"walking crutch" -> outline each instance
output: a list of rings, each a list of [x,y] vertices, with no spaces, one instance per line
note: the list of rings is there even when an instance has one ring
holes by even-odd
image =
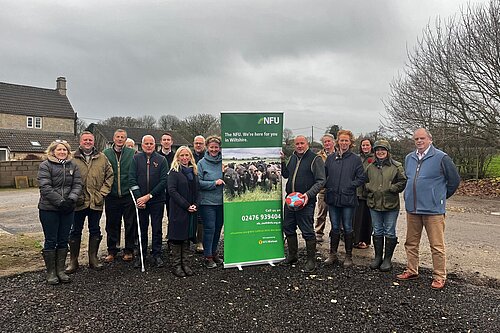
[[[140,224],[139,219],[139,213],[136,199],[131,189],[129,189],[130,192],[134,201],[134,204],[136,212],[136,217],[138,233],[139,243],[139,247],[141,263],[141,272],[145,272],[144,260],[143,253],[142,241]]]

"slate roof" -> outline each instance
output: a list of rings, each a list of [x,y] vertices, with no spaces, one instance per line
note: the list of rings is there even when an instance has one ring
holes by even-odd
[[[20,130],[0,129],[0,147],[8,147],[11,152],[33,152],[40,153],[45,151],[52,142],[58,139],[67,141],[70,145],[72,150],[75,150],[79,145],[78,137],[70,133],[65,133],[47,132],[28,130],[30,131]],[[41,146],[33,146],[30,142],[39,142]]]
[[[154,136],[157,144],[160,144],[161,140],[161,136],[166,132],[162,130],[149,129],[141,128],[120,127],[126,131],[129,138],[133,139],[139,146],[143,136],[149,134]],[[113,143],[113,136],[115,131],[118,127],[113,127],[92,123],[88,126],[88,130],[97,135],[96,130],[105,138],[108,143]],[[181,135],[173,131],[169,131],[172,135],[174,142],[173,147],[179,147],[183,145],[190,145],[192,144]]]
[[[71,104],[66,95],[60,95],[56,89],[48,89],[0,82],[0,113],[19,115],[47,117],[53,117],[75,119],[76,115]]]

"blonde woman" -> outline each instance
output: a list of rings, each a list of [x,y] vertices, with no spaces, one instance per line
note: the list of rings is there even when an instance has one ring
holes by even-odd
[[[193,271],[189,266],[187,260],[187,254],[190,240],[196,242],[197,215],[199,203],[198,197],[199,191],[197,168],[193,155],[190,149],[185,146],[181,146],[175,153],[170,171],[168,177],[169,208],[168,212],[169,218],[167,240],[168,238],[172,252],[173,274],[179,277],[189,276],[193,275]]]
[[[47,149],[46,154],[47,159],[40,164],[38,175],[38,179],[40,191],[40,197],[38,205],[40,222],[41,222],[45,239],[44,244],[43,255],[47,272],[47,283],[52,284],[65,283],[70,282],[70,278],[64,272],[68,246],[69,233],[73,222],[75,204],[82,191],[82,186],[80,172],[76,164],[72,162],[69,144],[65,141],[58,140],[51,143]]]

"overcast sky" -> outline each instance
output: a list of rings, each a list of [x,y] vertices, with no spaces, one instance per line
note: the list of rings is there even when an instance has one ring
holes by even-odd
[[[383,100],[388,97],[389,83],[403,69],[407,53],[407,46],[411,48],[424,27],[438,17],[447,18],[457,13],[467,0],[353,0],[304,1],[248,0],[111,1],[103,0],[56,1],[46,0],[0,0],[0,81],[54,89],[57,76],[67,77],[69,98],[77,114],[89,124],[113,116],[130,116],[171,114],[180,118],[199,113],[219,114],[220,110],[273,110],[285,112],[285,126],[293,130],[294,134],[310,134],[313,125],[316,139],[329,125],[337,124],[358,134],[376,130],[384,113]],[[471,4],[488,1],[471,0]]]

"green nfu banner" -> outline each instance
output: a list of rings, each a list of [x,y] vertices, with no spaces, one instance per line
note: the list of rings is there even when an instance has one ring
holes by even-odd
[[[222,151],[224,174],[224,267],[241,267],[247,265],[261,264],[278,262],[284,259],[284,252],[282,228],[282,192],[280,155],[282,146],[283,126],[283,112],[221,112]]]

